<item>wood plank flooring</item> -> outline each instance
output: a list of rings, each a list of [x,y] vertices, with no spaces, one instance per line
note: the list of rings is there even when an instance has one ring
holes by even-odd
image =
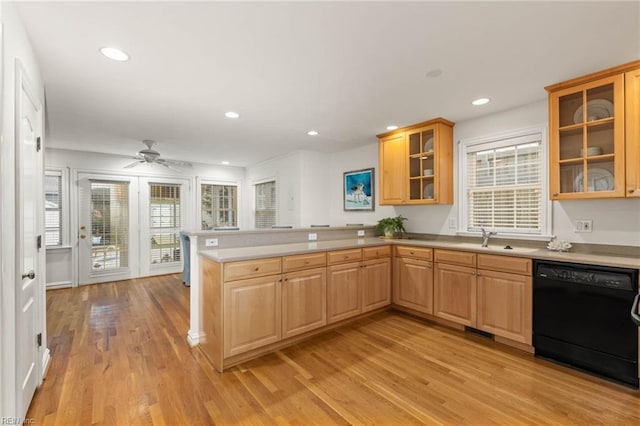
[[[198,349],[187,345],[189,289],[182,285],[178,274],[49,291],[47,295],[48,337],[53,360],[43,386],[37,391],[28,414],[38,425],[83,425],[282,424],[575,424],[640,425],[640,393],[551,363],[473,335],[454,331],[393,312],[380,313],[297,345],[234,367],[223,375],[215,372]]]

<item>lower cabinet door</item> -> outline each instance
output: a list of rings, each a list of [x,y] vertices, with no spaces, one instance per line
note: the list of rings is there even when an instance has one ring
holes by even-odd
[[[224,283],[224,357],[235,355],[281,340],[281,275],[277,275]]]
[[[436,263],[434,273],[434,315],[453,322],[472,327],[476,326],[476,268],[440,263]]]
[[[326,270],[325,267],[285,274],[282,284],[282,339],[297,335],[322,326],[326,324]]]
[[[390,258],[382,258],[363,262],[362,272],[361,276],[362,282],[362,312],[374,310],[389,305],[391,301],[391,262]]]
[[[478,306],[477,319],[477,328],[484,331],[516,341],[527,344],[532,344],[532,277],[528,276],[485,270],[478,270],[477,287]]]
[[[327,267],[327,323],[335,322],[358,315],[362,312],[362,302],[360,281],[361,267],[361,262],[354,262],[350,263],[337,265]]]
[[[398,305],[410,308],[424,313],[433,314],[433,263],[428,261],[399,257],[395,259],[394,270],[394,303]]]

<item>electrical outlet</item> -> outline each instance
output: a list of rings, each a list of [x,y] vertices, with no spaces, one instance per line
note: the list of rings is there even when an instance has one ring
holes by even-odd
[[[208,238],[210,239],[205,239],[205,246],[208,247],[213,247],[218,246],[218,239],[216,238]]]
[[[309,233],[308,236],[308,240],[311,241],[316,241],[317,239],[317,233]]]
[[[575,223],[575,227],[574,232],[579,233],[591,233],[592,231],[593,221],[591,220],[581,219],[583,220],[576,220]]]
[[[365,235],[365,230],[358,230],[357,232],[357,236],[360,237],[364,237]]]

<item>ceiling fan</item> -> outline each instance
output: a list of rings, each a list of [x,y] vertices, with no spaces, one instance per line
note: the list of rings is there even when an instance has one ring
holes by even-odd
[[[155,164],[159,164],[175,171],[180,171],[172,166],[185,167],[192,167],[192,164],[188,162],[173,160],[167,160],[160,157],[160,153],[153,148],[158,142],[151,140],[143,140],[142,142],[147,148],[139,151],[134,158],[136,161],[123,167],[126,168],[131,168],[144,163]]]

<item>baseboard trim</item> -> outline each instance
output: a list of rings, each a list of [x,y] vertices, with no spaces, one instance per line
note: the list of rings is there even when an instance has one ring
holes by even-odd
[[[191,330],[189,330],[187,334],[187,341],[191,347],[195,347],[195,346],[199,345],[200,341],[203,337],[203,333],[197,333]]]
[[[60,281],[56,282],[46,283],[46,290],[53,289],[66,288],[70,288],[73,286],[72,281]]]
[[[50,350],[46,347],[45,347],[43,352],[42,363],[42,375],[41,379],[45,378],[48,371],[48,369],[50,365],[51,357]]]

